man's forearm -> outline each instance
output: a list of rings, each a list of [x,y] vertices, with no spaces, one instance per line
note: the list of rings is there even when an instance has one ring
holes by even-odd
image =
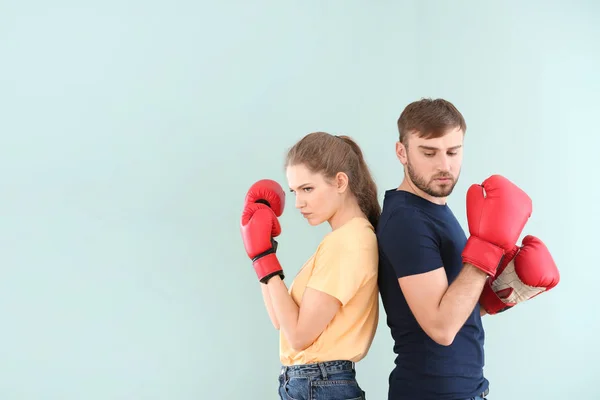
[[[486,273],[479,269],[469,264],[464,264],[463,268],[453,283],[449,286],[440,303],[439,314],[442,321],[441,325],[453,338],[464,324],[478,302],[485,283],[487,278]]]

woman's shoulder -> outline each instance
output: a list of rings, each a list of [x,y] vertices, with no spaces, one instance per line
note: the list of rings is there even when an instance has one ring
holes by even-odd
[[[315,263],[321,268],[325,268],[329,270],[342,268],[346,271],[354,271],[355,276],[370,277],[377,273],[378,263],[378,246],[376,236],[372,226],[368,220],[354,219],[343,226],[327,234],[321,242],[315,254]]]
[[[334,243],[339,246],[349,249],[356,248],[364,248],[364,246],[376,246],[376,235],[375,230],[370,222],[365,218],[357,217],[349,221],[337,229],[327,234],[323,239],[322,243]]]

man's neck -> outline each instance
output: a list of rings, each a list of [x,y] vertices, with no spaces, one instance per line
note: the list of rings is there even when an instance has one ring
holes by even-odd
[[[439,205],[445,205],[447,202],[447,197],[435,197],[428,194],[424,192],[415,186],[413,182],[405,175],[404,179],[400,185],[396,190],[401,190],[409,192],[414,194],[432,203]]]

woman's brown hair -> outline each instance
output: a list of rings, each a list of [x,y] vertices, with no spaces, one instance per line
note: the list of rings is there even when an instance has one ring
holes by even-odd
[[[376,227],[381,213],[381,209],[378,199],[377,186],[365,161],[361,149],[353,139],[346,135],[335,136],[325,132],[315,132],[308,134],[299,141],[288,151],[285,162],[285,166],[304,164],[312,173],[321,173],[328,179],[333,179],[339,171],[348,175],[350,192],[356,197],[360,208],[372,225]]]

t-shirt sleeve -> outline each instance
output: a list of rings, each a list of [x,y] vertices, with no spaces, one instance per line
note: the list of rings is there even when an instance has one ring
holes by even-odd
[[[326,293],[338,299],[345,306],[362,286],[370,279],[376,277],[378,256],[377,243],[375,235],[367,237],[360,236],[352,238],[337,236],[326,237],[319,246],[315,255],[313,272],[306,286]]]
[[[437,269],[443,266],[439,245],[435,233],[435,229],[427,218],[417,211],[408,209],[400,209],[395,211],[382,230],[378,237],[378,241],[382,256],[386,257],[395,272],[397,278],[424,273]]]

